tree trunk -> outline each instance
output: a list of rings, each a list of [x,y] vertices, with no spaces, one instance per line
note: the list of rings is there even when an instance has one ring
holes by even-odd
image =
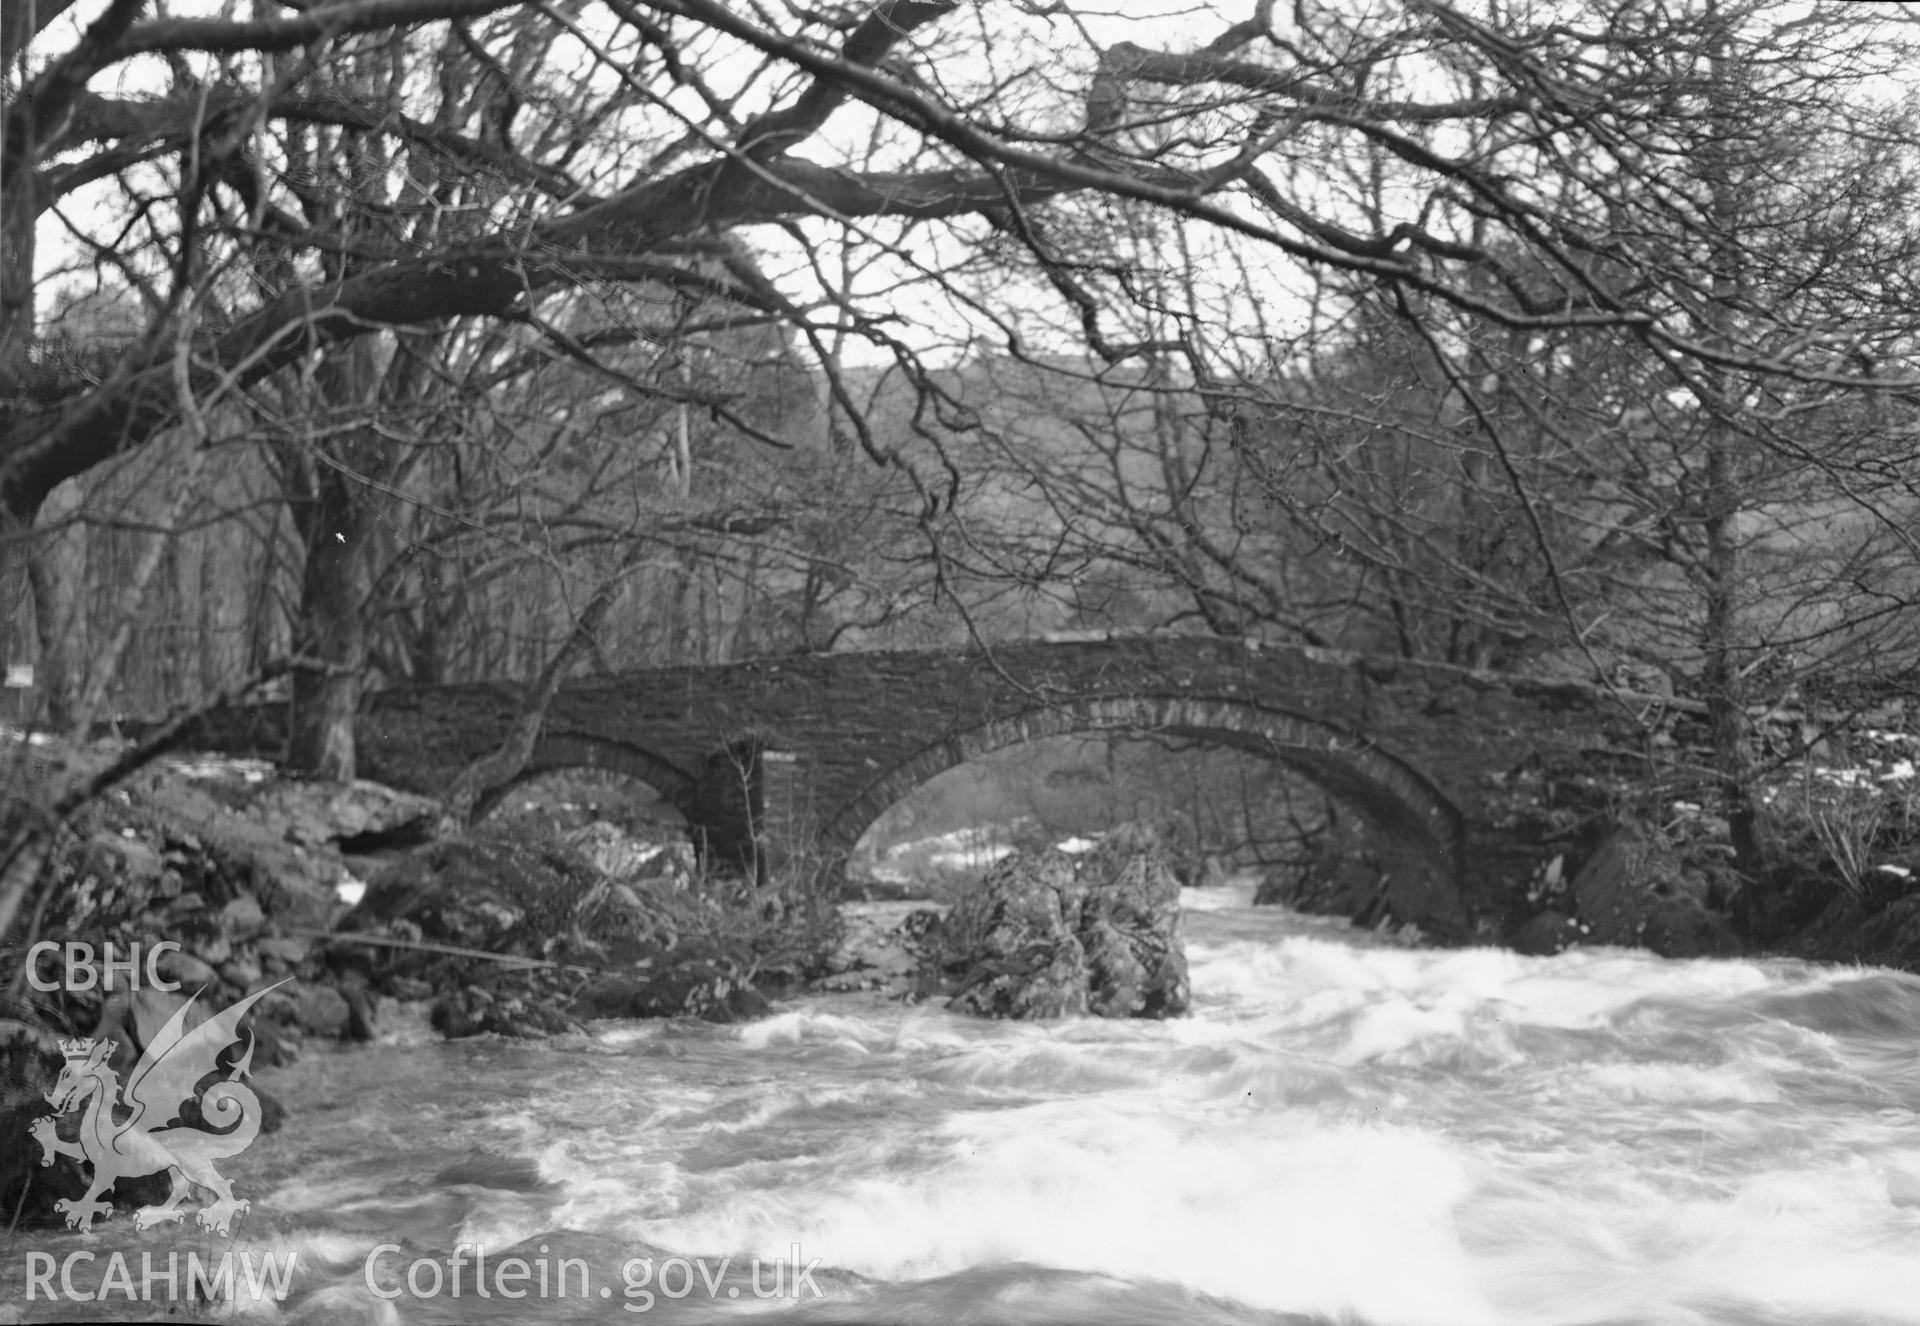
[[[32,374],[29,352],[35,329],[35,242],[38,218],[36,207],[34,172],[29,169],[16,169],[0,197],[0,384],[9,394],[21,384],[21,377]]]
[[[1720,778],[1721,807],[1728,820],[1736,867],[1750,878],[1758,878],[1764,862],[1754,790],[1754,760],[1740,657],[1738,593],[1740,567],[1736,525],[1740,494],[1730,439],[1718,429],[1709,442],[1707,462],[1707,501],[1703,651],[1703,680],[1713,761]]]
[[[366,610],[371,594],[369,514],[347,480],[331,468],[317,467],[313,473],[312,500],[296,505],[296,519],[307,547],[294,649],[303,662],[292,678],[288,765],[294,772],[321,779],[350,781],[356,776],[355,721],[360,701],[367,658]]]
[[[81,682],[76,661],[85,657],[85,648],[71,649],[73,633],[84,628],[85,614],[74,611],[71,604],[63,601],[53,550],[30,541],[23,548],[39,655],[34,675],[35,685],[42,698],[42,721],[49,730],[65,733],[75,721],[77,699]],[[84,579],[75,587],[77,592],[84,592]]]
[[[1754,779],[1754,760],[1740,657],[1742,647],[1738,595],[1742,571],[1737,521],[1747,497],[1736,429],[1722,416],[1708,421],[1702,511],[1706,549],[1704,563],[1703,679],[1713,757],[1737,868],[1750,879],[1759,879],[1764,863]],[[1745,282],[1740,232],[1745,216],[1728,145],[1740,140],[1739,99],[1728,24],[1722,19],[1708,46],[1711,75],[1710,118],[1719,130],[1700,163],[1711,201],[1707,216],[1710,282],[1705,331],[1713,345],[1729,347]],[[1711,389],[1701,402],[1710,412],[1730,412],[1740,392],[1730,372],[1715,366],[1704,376]],[[1707,11],[1710,18],[1721,18],[1712,0]]]

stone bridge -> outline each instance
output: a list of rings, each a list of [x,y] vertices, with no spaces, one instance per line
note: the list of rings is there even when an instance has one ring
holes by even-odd
[[[1645,737],[1632,708],[1597,689],[1368,656],[1206,637],[1149,636],[1000,645],[988,651],[824,654],[590,677],[566,684],[551,709],[526,776],[567,767],[600,767],[643,779],[684,812],[708,851],[774,868],[804,857],[828,867],[842,862],[882,810],[940,772],[1010,744],[1069,733],[1160,734],[1240,748],[1280,761],[1365,817],[1389,874],[1388,899],[1397,915],[1457,934],[1468,920],[1463,901],[1536,864],[1540,849],[1513,832],[1512,771],[1641,750]],[[383,691],[370,697],[357,730],[365,775],[419,791],[443,792],[456,770],[498,743],[518,701],[518,686],[479,683]]]

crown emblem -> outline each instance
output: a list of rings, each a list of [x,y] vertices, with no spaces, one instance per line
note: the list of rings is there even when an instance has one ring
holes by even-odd
[[[86,1060],[92,1053],[95,1043],[91,1038],[78,1038],[76,1039],[64,1039],[59,1042],[59,1050],[69,1061]]]

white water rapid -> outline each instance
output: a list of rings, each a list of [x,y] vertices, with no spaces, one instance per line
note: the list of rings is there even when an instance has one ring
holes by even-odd
[[[238,1319],[283,1322],[718,1321],[785,1312],[804,1322],[1331,1322],[1394,1326],[1920,1323],[1920,979],[1783,961],[1666,961],[1637,951],[1585,950],[1545,959],[1486,949],[1433,951],[1386,946],[1337,924],[1249,906],[1245,889],[1186,892],[1194,1013],[1173,1022],[988,1023],[862,994],[807,997],[745,1027],[626,1022],[555,1043],[420,1043],[324,1052],[259,1078],[291,1111],[284,1128],[225,1166],[251,1207],[229,1241],[192,1227],[137,1232],[124,1214],[87,1239],[55,1231],[14,1238],[2,1282],[15,1319],[160,1319],[166,1304],[25,1296],[27,1252],[97,1254],[71,1271],[81,1293],[122,1250],[140,1287],[140,1254],[240,1252],[296,1259],[286,1290],[224,1308]]]

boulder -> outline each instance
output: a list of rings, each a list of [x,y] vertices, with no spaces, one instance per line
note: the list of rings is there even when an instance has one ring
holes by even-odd
[[[1832,873],[1790,858],[1771,871],[1758,887],[1739,889],[1732,898],[1731,913],[1741,932],[1757,944],[1769,945],[1796,935],[1818,921],[1829,921],[1835,904],[1848,898]]]
[[[1677,863],[1662,845],[1650,841],[1639,827],[1628,823],[1610,833],[1576,875],[1569,888],[1570,898],[1588,928],[1590,943],[1635,946],[1645,931],[1647,913],[1658,896],[1671,896],[1676,892]]]
[[[230,899],[221,910],[222,918],[228,933],[233,936],[251,938],[258,935],[266,924],[265,913],[256,900],[248,893],[243,892]]]
[[[159,973],[168,980],[180,983],[185,989],[195,991],[214,983],[218,975],[214,967],[194,954],[183,951],[168,951],[161,956],[158,965]]]
[[[1556,910],[1548,909],[1527,920],[1512,936],[1509,942],[1513,949],[1522,954],[1540,956],[1557,954],[1581,938],[1578,921]]]
[[[1664,957],[1732,957],[1744,952],[1745,947],[1724,916],[1690,899],[1682,899],[1658,904],[1649,914],[1642,942],[1647,948]]]
[[[1094,851],[1081,858],[1078,873],[1085,890],[1077,929],[1087,962],[1089,1012],[1102,1017],[1162,1017],[1185,1012],[1189,1001],[1188,974],[1180,933],[1180,887],[1167,859],[1149,835],[1121,831],[1109,835]]]
[[[232,989],[251,990],[264,980],[264,971],[262,965],[252,958],[241,956],[224,963],[216,970],[220,980]]]
[[[325,986],[315,985],[297,988],[292,995],[291,1017],[294,1024],[310,1034],[337,1039],[347,1035],[351,1018],[349,1002],[339,990]]]
[[[1872,912],[1852,894],[1840,893],[1796,939],[1789,950],[1800,956],[1826,961],[1878,965],[1920,973],[1920,895],[1908,895]]]
[[[1081,897],[1074,857],[1052,849],[1038,855],[1013,853],[992,865],[977,888],[963,897],[949,917],[941,953],[941,969],[960,978],[948,1006],[988,1017],[1041,1018],[1086,1013],[1085,955],[1068,918],[1078,919]]]
[[[938,973],[954,980],[948,1006],[987,1017],[1040,1018],[1084,1014],[1107,1017],[1165,1017],[1185,1012],[1189,999],[1187,968],[1180,936],[1179,885],[1164,852],[1143,832],[1113,833],[1093,851],[1077,857],[1056,850],[1004,857],[955,906],[938,936]]]
[[[678,963],[659,973],[596,978],[576,996],[568,1011],[578,1018],[641,1018],[687,1016],[718,1023],[742,1022],[766,1013],[769,1003],[749,982],[716,964],[700,961]]]
[[[478,986],[469,986],[440,995],[430,1008],[430,1022],[445,1038],[454,1039],[483,1034],[532,1039],[581,1029],[578,1023],[544,1003],[520,993],[499,994]]]
[[[275,780],[251,785],[259,790],[239,806],[249,819],[288,841],[305,845],[335,844],[364,849],[381,844],[396,845],[420,842],[429,836],[443,809],[438,801],[364,780],[345,782]]]
[[[256,947],[262,957],[276,961],[287,966],[295,966],[305,960],[312,948],[315,941],[306,937],[273,936],[260,939]]]
[[[1709,882],[1686,866],[1677,852],[1659,835],[1630,822],[1613,830],[1575,876],[1566,893],[1577,909],[1583,928],[1581,943],[1647,947],[1663,956],[1683,957],[1733,954],[1742,948],[1724,917],[1704,905]]]
[[[119,832],[101,831],[90,836],[88,843],[89,849],[98,855],[88,864],[120,874],[130,885],[157,891],[161,884],[166,864],[160,852],[140,840],[130,828]]]

